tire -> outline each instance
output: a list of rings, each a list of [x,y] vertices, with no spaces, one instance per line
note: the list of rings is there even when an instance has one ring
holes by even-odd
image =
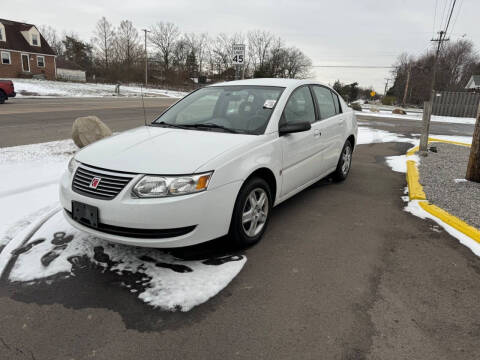
[[[333,173],[333,177],[334,181],[339,182],[344,181],[347,177],[349,173],[351,167],[352,155],[353,150],[352,145],[348,139],[345,143],[340,156],[335,172]]]
[[[240,190],[235,203],[229,231],[229,237],[234,246],[244,248],[259,242],[266,230],[269,220],[272,207],[272,201],[271,190],[267,182],[261,178],[257,177],[253,177],[245,182]],[[255,196],[256,206],[252,197]],[[246,215],[250,212],[250,215]]]
[[[0,104],[4,104],[7,99],[7,97],[3,91],[0,91]]]

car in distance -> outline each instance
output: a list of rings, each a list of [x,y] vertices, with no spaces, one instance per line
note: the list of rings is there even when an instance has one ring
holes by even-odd
[[[356,116],[337,93],[328,86],[309,80],[275,79],[253,79],[216,84],[194,91],[173,105],[148,126],[140,127],[99,141],[79,151],[69,163],[60,185],[60,198],[67,221],[76,228],[93,235],[113,242],[148,247],[183,247],[204,242],[227,235],[236,245],[247,246],[259,241],[266,229],[273,207],[331,173],[337,181],[345,180],[349,172],[357,135]]]
[[[4,104],[7,99],[10,98],[15,97],[16,95],[13,82],[9,80],[0,80],[0,104]]]

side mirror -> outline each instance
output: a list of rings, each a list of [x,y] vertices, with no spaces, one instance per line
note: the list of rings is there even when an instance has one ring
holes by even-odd
[[[311,129],[311,125],[310,122],[298,122],[300,123],[284,124],[279,127],[279,132],[280,136],[291,133],[295,133],[300,132],[307,131]]]

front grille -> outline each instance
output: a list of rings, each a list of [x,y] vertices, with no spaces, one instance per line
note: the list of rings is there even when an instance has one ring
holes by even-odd
[[[88,169],[80,165],[77,169],[74,176],[72,184],[72,189],[76,192],[86,196],[101,199],[110,200],[116,197],[131,180],[134,177],[121,176],[111,173],[100,172],[93,169]],[[100,178],[97,188],[91,188],[92,181],[95,177]]]

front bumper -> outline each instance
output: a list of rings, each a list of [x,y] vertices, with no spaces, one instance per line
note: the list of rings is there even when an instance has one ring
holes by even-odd
[[[241,181],[231,183],[196,194],[152,199],[144,199],[132,198],[131,190],[140,176],[136,177],[112,200],[97,199],[77,193],[72,190],[72,175],[65,171],[60,184],[60,199],[66,220],[74,227],[84,232],[112,242],[136,246],[166,248],[188,246],[204,242],[226,235],[229,229],[232,212],[237,195],[241,185]],[[107,227],[95,229],[73,220],[70,214],[72,210],[72,201],[77,201],[99,208],[99,222]],[[157,236],[145,236],[145,234],[155,234],[155,231],[166,231]],[[110,233],[113,227],[114,231],[128,229],[127,232]]]

